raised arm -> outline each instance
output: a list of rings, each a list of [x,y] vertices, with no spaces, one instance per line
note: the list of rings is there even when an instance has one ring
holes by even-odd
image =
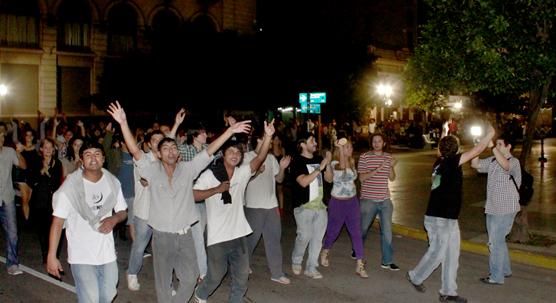
[[[274,118],[270,123],[264,122],[264,129],[265,133],[263,141],[259,152],[256,157],[252,159],[250,163],[251,171],[253,173],[257,171],[261,165],[265,160],[267,156],[272,138],[275,131],[274,124]]]
[[[495,135],[495,131],[491,124],[489,126],[488,131],[486,135],[482,138],[480,142],[470,150],[462,154],[460,160],[459,165],[462,165],[467,162],[479,156],[487,147],[494,137]]]
[[[226,131],[210,144],[207,149],[209,156],[211,156],[230,138],[237,133],[249,133],[251,128],[250,124],[251,120],[246,120],[244,121],[238,122],[232,125],[226,129]]]
[[[186,114],[186,110],[183,108],[176,114],[175,121],[175,122],[168,136],[170,138],[176,139],[176,134],[179,127],[183,122],[185,118]]]
[[[275,181],[279,183],[282,183],[284,179],[285,175],[285,171],[286,169],[289,165],[291,161],[291,157],[289,156],[285,156],[280,160],[279,165],[279,172],[275,177]]]
[[[126,114],[124,110],[121,106],[118,101],[114,102],[109,105],[108,113],[113,117],[115,121],[119,123],[122,131],[123,136],[129,152],[132,154],[135,160],[140,160],[143,154],[137,145],[137,143],[129,127],[127,120]]]

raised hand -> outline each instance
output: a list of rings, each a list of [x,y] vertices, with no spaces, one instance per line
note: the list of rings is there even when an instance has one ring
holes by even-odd
[[[240,133],[249,133],[249,132],[251,128],[250,122],[251,124],[251,120],[244,120],[246,121],[237,122],[232,125],[228,128],[231,132],[235,134]]]
[[[183,122],[187,113],[185,109],[183,108],[181,108],[179,112],[176,114],[175,119],[175,123],[179,125]]]
[[[80,120],[78,120],[76,124],[78,127],[83,127],[84,125],[84,123]]]
[[[109,109],[107,111],[114,119],[116,121],[120,124],[127,122],[127,119],[126,114],[124,110],[121,106],[117,100],[109,105]]]
[[[280,161],[279,163],[280,169],[286,169],[289,165],[291,162],[291,156],[284,156]]]
[[[274,123],[274,119],[269,123],[268,124],[265,120],[264,123],[265,136],[272,137],[275,132]]]
[[[106,125],[105,130],[105,131],[109,132],[113,132],[114,130],[112,123],[113,122],[110,122]]]

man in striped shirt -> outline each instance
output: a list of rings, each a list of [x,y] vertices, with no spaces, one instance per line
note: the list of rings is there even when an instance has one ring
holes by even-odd
[[[359,176],[361,183],[361,198],[360,198],[362,239],[365,241],[368,230],[377,215],[380,219],[382,256],[381,267],[395,271],[399,270],[399,267],[393,263],[392,234],[392,219],[393,207],[390,197],[388,182],[394,180],[396,176],[394,168],[395,162],[391,154],[384,152],[385,143],[382,134],[375,134],[371,136],[372,150],[360,156],[358,167]]]

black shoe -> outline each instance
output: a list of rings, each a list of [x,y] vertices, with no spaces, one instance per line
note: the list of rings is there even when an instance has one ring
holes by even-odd
[[[386,269],[388,269],[392,271],[399,271],[400,269],[396,264],[392,263],[390,264],[381,264],[381,268]]]
[[[502,283],[495,282],[489,279],[491,278],[488,277],[483,277],[485,278],[480,278],[479,280],[484,283],[486,284],[493,285],[502,285]]]
[[[351,254],[351,258],[354,260],[356,260],[356,256],[354,251],[352,250]]]
[[[451,302],[462,303],[466,303],[467,301],[467,299],[463,297],[459,296],[454,296],[440,295],[439,297],[439,301],[442,302]]]
[[[407,279],[413,286],[418,292],[424,293],[426,291],[426,287],[422,284],[417,284],[413,283],[410,277],[409,272],[405,274]]]

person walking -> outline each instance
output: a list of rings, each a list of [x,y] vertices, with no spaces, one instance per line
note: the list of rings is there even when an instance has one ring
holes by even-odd
[[[354,160],[352,156],[353,150],[352,142],[342,137],[335,145],[334,159],[331,163],[333,174],[333,185],[331,194],[331,198],[328,204],[328,222],[324,244],[320,256],[321,264],[325,267],[329,267],[329,252],[334,242],[337,238],[344,224],[345,224],[351,237],[353,250],[357,259],[355,273],[362,278],[368,278],[363,258],[363,247],[361,233],[361,217],[359,203],[355,182],[357,178],[357,172]]]
[[[441,263],[442,267],[442,285],[439,291],[439,302],[449,302],[466,303],[467,299],[458,295],[456,282],[460,250],[460,233],[458,219],[462,204],[462,186],[463,178],[462,165],[472,160],[484,151],[496,133],[491,125],[487,133],[475,147],[465,153],[459,153],[459,142],[456,137],[449,135],[442,138],[439,143],[439,156],[433,166],[431,192],[424,220],[424,225],[427,231],[430,246],[415,268],[409,271],[406,276],[408,280],[418,292],[426,292],[423,282]]]

